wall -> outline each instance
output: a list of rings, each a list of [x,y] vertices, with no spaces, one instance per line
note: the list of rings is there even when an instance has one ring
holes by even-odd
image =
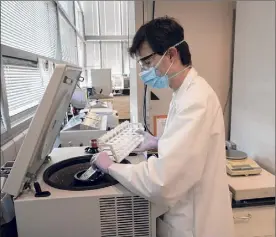
[[[130,68],[130,98],[129,96],[130,104],[130,118],[131,122],[136,123],[138,123],[139,116],[138,109],[138,98],[137,87],[138,89],[137,82],[138,84],[137,75],[137,69],[135,68]]]
[[[169,1],[157,1],[155,7],[155,17],[158,17],[167,15],[176,18],[180,24],[184,27],[184,37],[190,46],[193,64],[201,76],[203,76],[215,90],[223,106],[225,105],[230,83],[231,65],[231,47],[232,37],[233,15],[233,4],[228,2],[191,2]],[[160,98],[160,101],[151,101],[150,105],[151,127],[153,129],[153,115],[167,114],[168,109],[171,98],[171,89],[166,89],[158,90],[156,89],[152,91]],[[225,114],[226,128],[228,123],[228,113]]]
[[[140,78],[139,77],[138,73],[140,72],[140,67],[139,65],[135,67],[137,68],[131,68],[130,83],[130,107],[131,119],[134,121],[142,122],[143,120],[143,107],[144,89],[144,85]],[[143,10],[144,12],[143,6],[143,2],[141,1],[135,1],[135,26],[136,32],[143,23]],[[137,71],[137,75],[136,76],[132,73],[135,69]],[[132,80],[136,80],[135,82]],[[137,108],[134,107],[137,106]]]
[[[233,94],[232,105],[231,128],[231,140],[237,144],[238,148],[246,152],[259,163],[270,171],[275,173],[275,2],[271,1],[245,1],[237,3],[236,31],[235,40],[234,71],[233,80]]]

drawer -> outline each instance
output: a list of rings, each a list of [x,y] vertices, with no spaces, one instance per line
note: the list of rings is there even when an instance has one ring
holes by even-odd
[[[275,206],[260,206],[256,207],[234,208],[233,211],[233,215],[235,226],[235,231],[236,233],[235,237],[275,237]]]

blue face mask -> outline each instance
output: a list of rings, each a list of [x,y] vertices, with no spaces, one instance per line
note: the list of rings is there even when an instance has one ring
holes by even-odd
[[[169,79],[167,75],[166,74],[163,76],[158,76],[156,73],[156,68],[154,67],[152,67],[147,70],[141,72],[140,75],[141,78],[145,84],[152,87],[153,88],[159,88],[157,89],[168,88],[169,86]]]
[[[150,86],[153,88],[159,88],[157,89],[168,88],[169,86],[169,78],[167,74],[173,64],[173,61],[171,64],[165,74],[166,75],[161,76],[157,75],[156,70],[157,72],[157,69],[165,55],[167,51],[166,51],[161,58],[155,67],[151,67],[148,69],[143,71],[139,74],[142,80],[145,84]],[[182,41],[172,47],[175,47],[185,41],[183,39]],[[180,73],[179,71],[178,73],[171,77],[171,78],[174,77]],[[181,73],[183,71],[182,69]]]

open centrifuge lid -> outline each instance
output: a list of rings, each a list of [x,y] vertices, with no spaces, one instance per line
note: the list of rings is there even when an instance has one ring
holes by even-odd
[[[45,159],[51,152],[57,136],[59,132],[71,99],[71,98],[81,74],[81,68],[59,64],[61,65],[56,65],[56,67],[42,99],[38,107],[30,125],[26,136],[20,149],[10,174],[5,184],[3,191],[16,197],[22,190],[26,181],[30,181],[34,177],[41,166],[44,163]]]

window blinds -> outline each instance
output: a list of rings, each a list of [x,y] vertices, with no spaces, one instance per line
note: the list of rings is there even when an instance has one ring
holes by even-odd
[[[134,1],[83,1],[84,17],[87,24],[85,24],[85,34],[91,36],[98,36],[98,40],[88,41],[86,44],[87,60],[87,66],[93,68],[112,68],[112,75],[116,75],[129,74],[129,68],[133,63],[130,64],[130,58],[127,50],[128,48],[128,42],[115,39],[111,41],[106,41],[105,36],[125,36],[125,38],[131,39],[135,31],[135,26]]]
[[[38,67],[23,66],[11,65],[4,65],[4,75],[6,86],[6,90],[9,109],[9,116],[13,116],[33,107],[37,105],[40,101],[44,92],[45,88],[43,85],[43,81]]]
[[[122,74],[122,47],[120,42],[102,42],[101,52],[102,56],[102,68],[111,68],[112,70],[112,74]]]
[[[2,44],[36,54],[51,58],[56,58],[57,44],[57,30],[56,9],[54,3],[51,1],[1,1],[1,44]]]
[[[72,28],[64,18],[60,12],[59,13],[59,24],[61,41],[62,59],[64,61],[74,64],[78,64],[77,53],[77,38],[75,30]]]
[[[79,38],[78,36],[77,40],[78,56],[78,63],[80,67],[84,68],[85,64],[84,66],[84,55],[85,57],[84,52],[84,44]]]
[[[75,10],[76,28],[77,30],[84,39],[84,35],[83,22],[82,13],[80,8],[78,4],[76,2],[75,5]],[[78,60],[79,66],[84,67],[84,56],[85,58],[84,51],[84,44],[80,38],[78,36],[77,38]]]
[[[90,23],[85,25],[85,31],[86,35],[102,36],[119,35],[134,35],[135,31],[135,18],[134,1],[82,1],[84,12],[85,22]]]
[[[83,38],[84,36],[83,21],[82,14],[81,10],[78,4],[76,2],[75,7],[75,14],[76,24],[76,28],[81,35]]]
[[[121,8],[121,2],[117,1],[112,1],[108,2],[104,1],[99,1],[99,9],[100,29],[100,35],[122,35],[121,18],[121,13],[122,15]]]
[[[87,55],[86,53],[87,61],[87,67],[88,67],[92,68],[97,69],[101,68],[101,60],[100,43],[98,42],[87,42],[86,45],[86,49]]]
[[[85,27],[85,35],[92,35],[99,36],[99,12],[98,1],[82,1],[81,3],[83,6],[84,15]]]
[[[58,1],[62,8],[64,10],[68,17],[72,24],[73,23],[74,25],[74,5],[73,1]]]

